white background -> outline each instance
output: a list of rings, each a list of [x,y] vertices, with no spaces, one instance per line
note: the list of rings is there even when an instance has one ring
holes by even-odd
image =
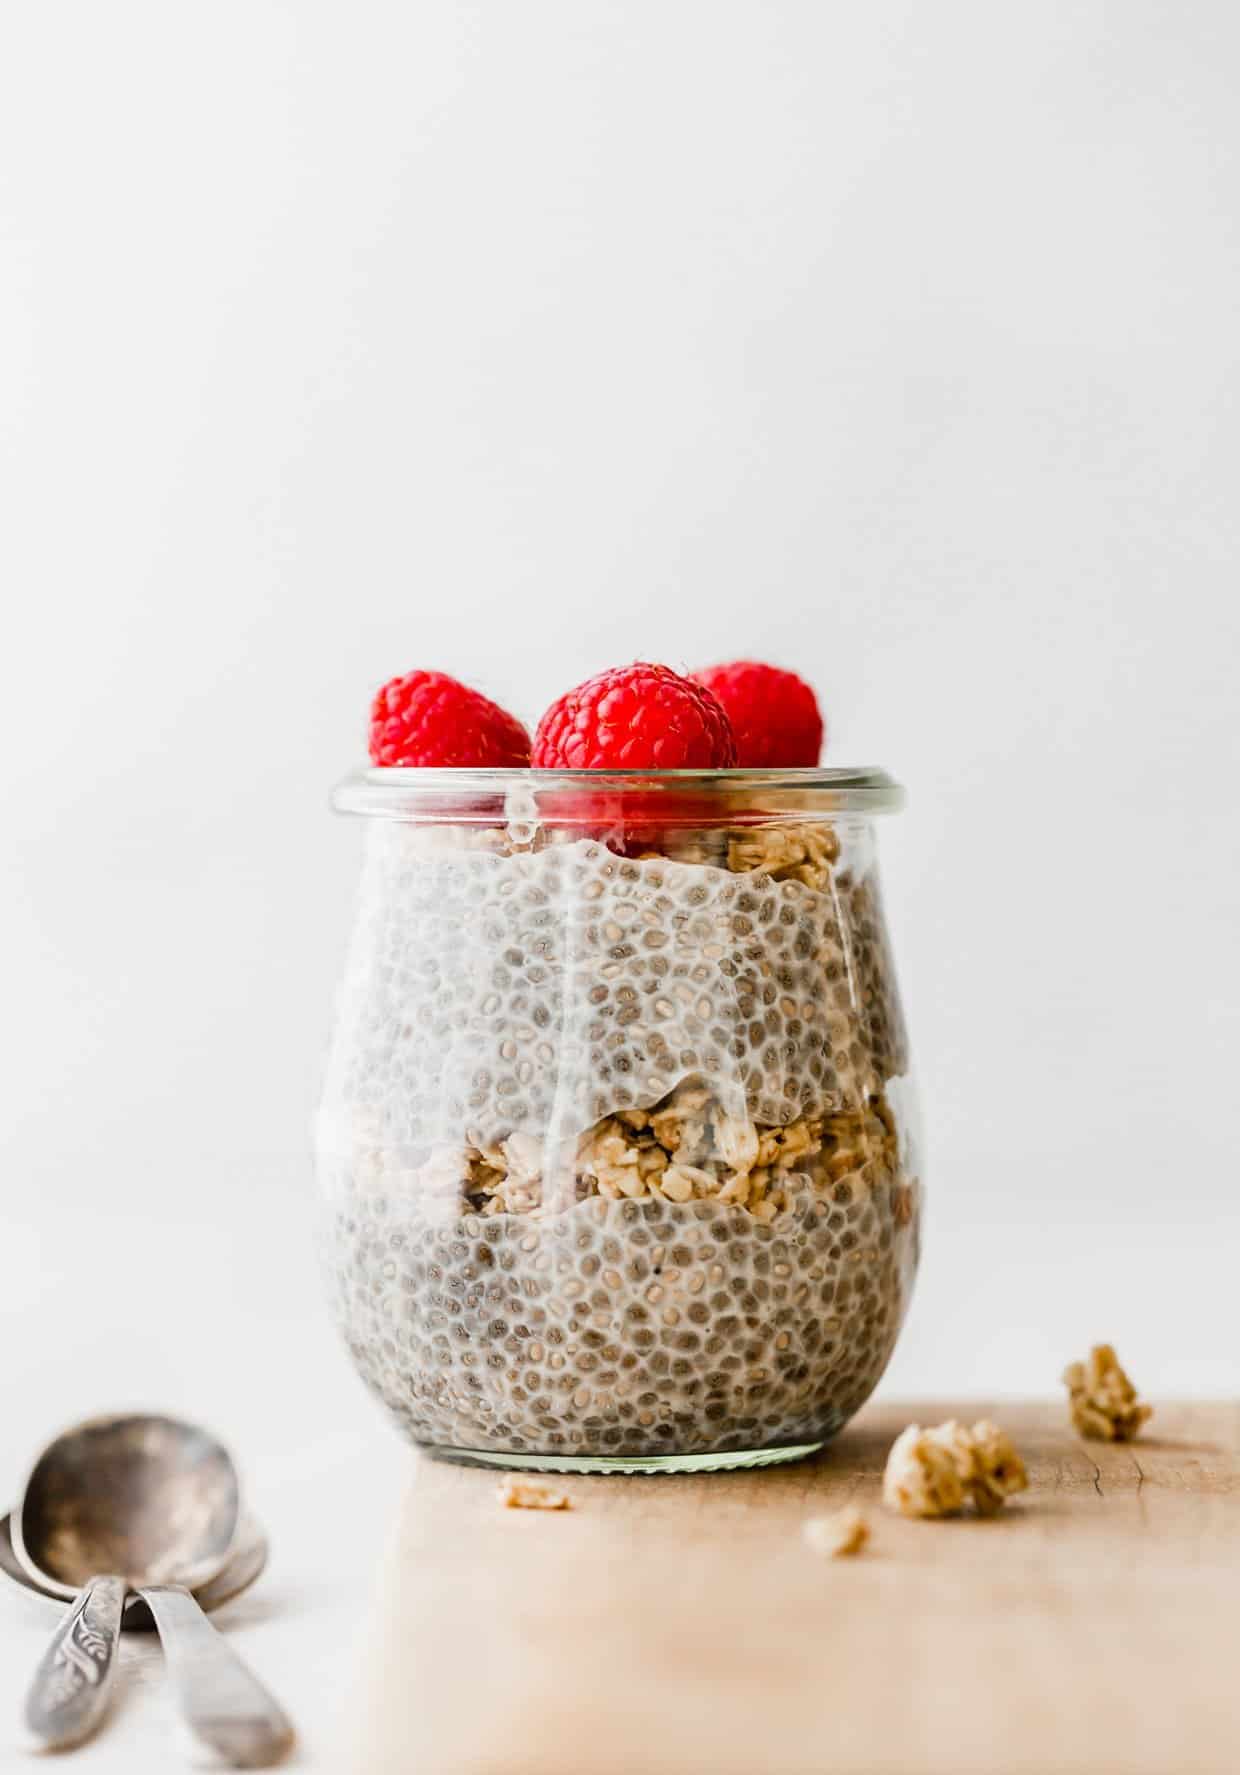
[[[532,719],[568,683],[638,655],[691,666],[747,652],[797,666],[822,689],[834,762],[882,763],[909,786],[910,810],[884,830],[887,893],[924,1093],[932,1207],[920,1293],[886,1386],[911,1394],[1043,1393],[1092,1338],[1112,1337],[1147,1392],[1215,1392],[1240,1386],[1234,1278],[1240,1233],[1232,1061],[1237,1031],[1236,865],[1237,473],[1240,462],[1238,12],[1224,0],[850,6],[777,0],[371,4],[27,4],[5,8],[0,77],[0,583],[3,588],[0,1284],[6,1387],[0,1482],[10,1493],[34,1444],[58,1420],[132,1399],[172,1405],[216,1424],[241,1446],[279,1553],[249,1644],[279,1657],[282,1596],[306,1611],[353,1606],[404,1462],[395,1438],[353,1378],[321,1311],[312,1254],[308,1131],[347,927],[360,834],[326,813],[327,786],[363,756],[366,700],[380,680],[418,664],[455,671]],[[337,1649],[306,1628],[296,1706],[314,1713]],[[316,1552],[318,1514],[353,1523],[356,1547]]]

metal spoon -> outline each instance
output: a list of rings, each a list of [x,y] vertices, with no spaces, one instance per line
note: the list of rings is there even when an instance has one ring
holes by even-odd
[[[102,1715],[125,1589],[136,1591],[154,1616],[184,1717],[194,1734],[235,1767],[263,1767],[279,1759],[291,1745],[293,1730],[283,1711],[210,1624],[189,1592],[218,1575],[232,1551],[241,1518],[237,1470],[223,1446],[204,1430],[166,1417],[137,1415],[92,1420],[58,1437],[38,1459],[10,1524],[13,1550],[23,1569],[43,1588],[75,1602],[39,1669],[27,1703],[27,1724],[48,1743],[77,1743]],[[98,1596],[109,1609],[117,1608],[115,1623],[101,1656]],[[63,1674],[68,1663],[83,1679],[70,1685]],[[110,1584],[96,1575],[117,1573]]]
[[[158,1473],[165,1490],[193,1460],[177,1434],[161,1423],[139,1438],[130,1420],[108,1420],[81,1427],[54,1442],[37,1460],[12,1526],[15,1553],[23,1561],[22,1512],[34,1565],[73,1601],[37,1670],[26,1700],[25,1719],[30,1732],[49,1748],[63,1749],[79,1743],[100,1725],[110,1698],[127,1586],[123,1574],[131,1550],[119,1543],[109,1516],[116,1498],[131,1491],[136,1476],[144,1493],[151,1493],[150,1473]],[[221,1490],[210,1545],[200,1549],[198,1579],[207,1580],[225,1561],[236,1524],[239,1500],[234,1476],[230,1490]],[[150,1527],[137,1563],[148,1564],[153,1548]]]
[[[192,1590],[195,1599],[204,1611],[211,1612],[240,1595],[254,1583],[264,1570],[269,1556],[269,1543],[261,1526],[253,1516],[246,1514],[242,1520],[234,1546],[226,1565],[216,1578]],[[10,1515],[0,1515],[0,1575],[28,1594],[59,1603],[61,1596],[32,1579],[19,1563],[12,1549]],[[146,1604],[132,1592],[127,1599],[122,1623],[124,1631],[148,1632],[154,1630],[154,1621]]]

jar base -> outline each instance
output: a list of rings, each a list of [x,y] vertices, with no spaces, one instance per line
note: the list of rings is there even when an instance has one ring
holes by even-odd
[[[779,1447],[700,1454],[670,1454],[646,1457],[509,1454],[418,1444],[421,1452],[440,1462],[497,1469],[536,1472],[590,1474],[690,1474],[743,1469],[754,1469],[797,1461],[818,1453],[826,1444],[822,1440]]]

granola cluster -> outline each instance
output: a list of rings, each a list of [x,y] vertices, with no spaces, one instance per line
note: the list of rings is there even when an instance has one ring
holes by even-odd
[[[969,1500],[980,1515],[991,1515],[1000,1509],[1008,1497],[1028,1487],[1025,1465],[1007,1435],[990,1420],[981,1420],[970,1427],[953,1420],[927,1430],[912,1424],[897,1438],[889,1453],[883,1481],[883,1502],[901,1514],[918,1517],[937,1517],[957,1513]]]
[[[1134,1438],[1152,1414],[1152,1407],[1138,1400],[1137,1391],[1119,1362],[1113,1347],[1108,1344],[1093,1346],[1086,1362],[1073,1362],[1065,1370],[1062,1378],[1068,1389],[1072,1420],[1080,1435],[1098,1440],[1122,1441]]]
[[[727,843],[727,868],[736,873],[764,872],[776,880],[796,880],[821,892],[829,886],[832,866],[839,857],[839,839],[830,826],[802,824],[785,827],[767,826],[731,833]]]
[[[761,872],[778,881],[794,880],[821,892],[830,886],[833,865],[838,860],[840,849],[838,836],[828,824],[794,823],[786,826],[772,825],[719,828],[663,828],[638,855],[643,860],[666,858],[679,863],[704,864],[743,874]]]
[[[471,1210],[482,1214],[535,1213],[598,1195],[610,1200],[658,1197],[677,1203],[706,1200],[732,1204],[766,1225],[791,1204],[792,1178],[809,1178],[814,1190],[844,1202],[895,1174],[898,1155],[896,1121],[884,1095],[874,1095],[863,1110],[801,1118],[785,1126],[767,1126],[727,1112],[706,1084],[687,1080],[650,1110],[625,1110],[600,1120],[578,1140],[569,1165],[549,1159],[546,1143],[526,1133],[516,1133],[496,1145],[470,1144],[464,1154],[464,1191]],[[912,1216],[912,1192],[904,1185],[894,1206],[901,1224]]]

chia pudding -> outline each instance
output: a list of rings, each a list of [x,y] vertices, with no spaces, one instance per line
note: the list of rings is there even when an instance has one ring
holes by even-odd
[[[621,830],[564,816],[563,805],[510,785],[489,816],[409,818],[408,798],[368,822],[366,864],[317,1134],[326,1262],[335,1313],[360,1373],[417,1443],[482,1460],[549,1468],[723,1465],[782,1459],[825,1441],[866,1400],[886,1366],[905,1312],[918,1257],[920,1190],[910,1122],[907,1043],[881,908],[869,819],[825,813],[807,788],[793,812],[768,810],[774,795],[730,795],[715,818],[628,821]]]

